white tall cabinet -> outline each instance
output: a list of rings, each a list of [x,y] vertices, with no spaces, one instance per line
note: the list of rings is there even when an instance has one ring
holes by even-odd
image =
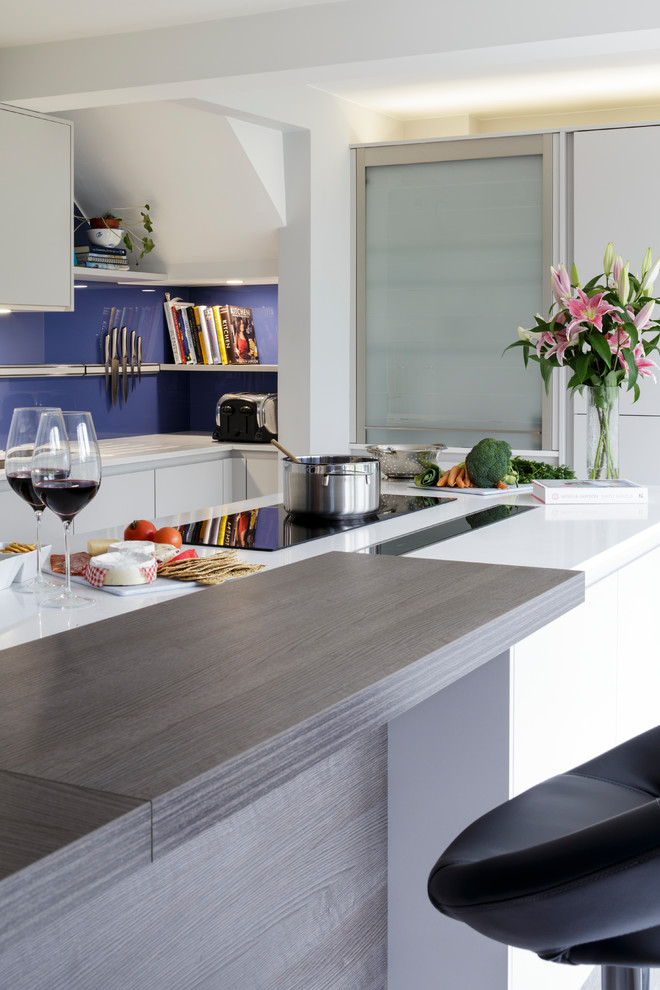
[[[72,269],[73,247],[72,211],[73,123],[63,120],[0,104],[0,211],[3,233],[0,249],[0,305],[16,310],[64,311],[73,309],[73,288]]]
[[[654,258],[660,257],[660,199],[657,194],[658,171],[657,164],[660,153],[660,125],[642,125],[577,131],[571,135],[573,179],[573,228],[574,258],[580,278],[585,281],[602,270],[602,260],[607,243],[613,240],[615,252],[630,263],[630,271],[639,275],[643,253],[650,247]],[[660,482],[660,371],[657,386],[649,379],[642,382],[640,399],[633,404],[632,394],[622,390],[620,401],[620,470],[622,476],[652,484]],[[578,475],[584,467],[585,453],[584,400],[575,399],[575,462]],[[659,279],[655,291],[660,289]]]

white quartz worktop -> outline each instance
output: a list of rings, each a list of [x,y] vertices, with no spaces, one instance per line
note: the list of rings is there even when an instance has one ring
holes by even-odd
[[[245,560],[274,568],[330,551],[358,552],[381,541],[434,526],[491,507],[508,504],[533,506],[533,510],[414,551],[414,556],[475,562],[584,570],[588,586],[660,544],[660,488],[651,487],[649,504],[630,506],[543,506],[530,495],[521,493],[495,497],[483,497],[452,491],[451,501],[274,552],[240,551]],[[166,592],[151,591],[124,597],[88,588],[97,603],[93,608],[67,613],[41,608],[32,596],[20,594],[12,589],[0,592],[0,649],[161,602],[168,598],[205,590],[173,582]],[[264,497],[172,516],[166,522],[176,525],[275,503],[276,496]],[[412,494],[411,482],[383,482],[383,493]],[[85,549],[88,535],[71,538],[73,549]],[[121,539],[120,529],[106,529],[94,535]],[[200,441],[190,438],[191,448]]]

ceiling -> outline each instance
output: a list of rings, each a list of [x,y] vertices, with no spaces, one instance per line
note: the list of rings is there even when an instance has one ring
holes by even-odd
[[[1,34],[0,47],[12,47],[130,32],[193,23],[327,3],[340,3],[346,0],[184,0],[140,0],[134,3],[95,4],[85,0],[60,0],[56,4],[49,0],[32,0],[26,5],[16,1],[10,4],[4,0],[0,5]]]
[[[363,61],[342,57],[308,65],[300,81],[354,103],[401,120],[471,115],[482,118],[580,110],[596,110],[660,104],[660,13],[648,15],[650,8],[644,0],[635,24],[643,24],[643,30],[622,20],[622,35],[609,17],[595,19],[589,30],[601,30],[591,40],[580,30],[572,38],[573,22],[553,27],[553,47],[521,42],[516,36],[516,0],[507,0],[500,14],[510,27],[511,45],[498,44],[494,25],[492,46],[474,41],[474,50],[451,51],[450,44],[440,53],[445,39],[439,34],[437,55],[423,37],[416,54],[396,57],[396,47],[384,60],[358,52]],[[136,3],[92,4],[87,0],[32,0],[28,5],[12,0],[0,0],[0,49],[197,24],[261,14],[326,7],[346,14],[346,24],[350,24],[352,0],[140,0]],[[411,25],[410,5],[402,0],[381,0],[382,21],[390,29],[400,23],[402,33]],[[466,0],[467,6],[460,12],[465,22],[469,5],[484,12],[479,0]],[[441,0],[429,0],[429,5],[443,8]],[[594,0],[582,0],[584,5],[583,14]],[[456,26],[445,19],[448,34]],[[557,8],[552,17],[561,20]],[[315,39],[307,35],[311,48]]]

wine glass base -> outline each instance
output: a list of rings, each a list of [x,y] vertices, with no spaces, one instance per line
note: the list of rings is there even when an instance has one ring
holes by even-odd
[[[41,607],[60,609],[78,609],[90,607],[96,605],[96,600],[64,591],[60,594],[46,597],[39,603]]]
[[[40,595],[53,593],[62,587],[61,583],[50,580],[42,576],[31,579],[25,582],[14,584],[13,589],[16,593],[31,595],[35,594]]]

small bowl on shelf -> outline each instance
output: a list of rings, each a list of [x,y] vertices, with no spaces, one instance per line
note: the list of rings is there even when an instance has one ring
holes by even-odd
[[[88,239],[91,245],[101,246],[107,248],[113,248],[117,247],[121,244],[124,234],[124,230],[120,228],[100,227],[98,228],[93,228],[87,231]]]

